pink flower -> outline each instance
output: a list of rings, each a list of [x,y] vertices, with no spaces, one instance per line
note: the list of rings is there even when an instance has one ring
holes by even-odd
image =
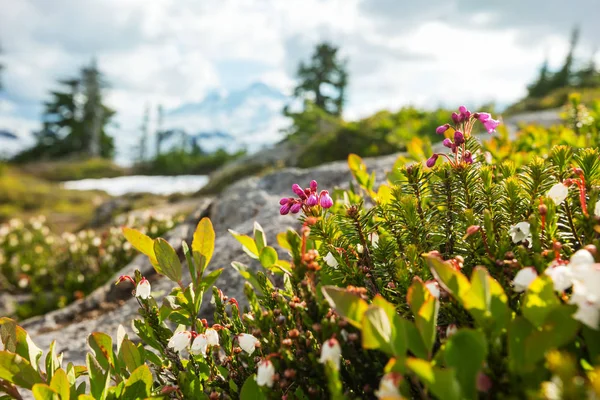
[[[318,204],[318,200],[316,195],[315,194],[311,194],[308,198],[306,204],[311,207],[316,205]]]
[[[448,148],[452,148],[453,144],[454,145],[451,139],[447,138],[442,142],[444,146]]]
[[[473,163],[472,153],[471,152],[467,150],[464,154],[463,159],[466,163],[471,164]]]
[[[477,118],[484,126],[486,130],[490,133],[494,132],[497,127],[499,126],[500,122],[496,120],[493,119],[489,113],[475,113],[477,114]]]
[[[460,118],[461,121],[465,121],[469,119],[471,115],[470,111],[464,106],[460,106],[459,108]]]
[[[316,180],[311,180],[310,184],[310,188],[311,192],[316,193],[318,186]]]
[[[435,164],[437,160],[438,156],[438,154],[433,154],[426,162],[427,167],[432,168]]]
[[[436,133],[439,134],[444,134],[450,127],[450,125],[449,124],[445,124],[436,128]]]
[[[288,204],[291,200],[292,200],[294,199],[287,198],[284,198],[280,199],[280,200],[279,204],[283,206],[284,205]]]
[[[333,201],[331,197],[330,196],[328,191],[325,190],[320,193],[319,197],[320,199],[320,203],[321,207],[325,208],[329,208],[333,206]]]
[[[463,133],[459,131],[456,131],[454,134],[454,139],[455,143],[457,146],[462,144],[465,143],[465,139]]]
[[[452,119],[455,124],[458,124],[460,122],[460,118],[458,114],[455,112],[453,112],[451,116]]]

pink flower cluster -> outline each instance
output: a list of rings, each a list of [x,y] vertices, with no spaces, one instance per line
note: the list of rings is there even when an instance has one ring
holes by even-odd
[[[288,197],[290,198],[282,198],[280,201],[281,208],[280,209],[280,214],[285,215],[291,212],[293,214],[300,212],[303,208],[308,209],[318,205],[324,208],[329,208],[333,206],[333,201],[328,191],[324,190],[317,194],[318,183],[314,180],[312,180],[308,188],[303,189],[297,184],[292,184],[292,190],[299,198]]]
[[[439,126],[436,130],[436,134],[443,134],[452,127],[454,131],[453,139],[447,138],[443,141],[443,145],[451,150],[454,156],[452,160],[448,155],[439,153],[433,155],[426,161],[426,165],[430,168],[434,166],[439,156],[446,157],[453,165],[457,165],[461,163],[473,164],[473,156],[470,151],[466,149],[465,143],[470,136],[476,122],[480,122],[490,134],[499,126],[500,122],[493,119],[489,113],[481,112],[472,113],[464,106],[460,106],[458,112],[453,112],[451,117],[454,125],[446,124]]]

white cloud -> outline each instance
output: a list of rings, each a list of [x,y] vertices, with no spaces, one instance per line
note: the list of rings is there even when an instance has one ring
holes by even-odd
[[[290,93],[298,60],[309,58],[314,44],[321,40],[329,40],[341,47],[341,54],[349,59],[350,79],[346,117],[352,118],[366,115],[382,108],[395,108],[408,104],[430,107],[441,105],[474,104],[492,100],[507,103],[520,97],[546,54],[554,67],[560,64],[568,47],[568,31],[574,23],[583,23],[581,54],[591,53],[592,40],[599,31],[590,11],[595,0],[575,0],[567,8],[558,0],[551,0],[552,5],[544,6],[537,0],[526,4],[512,0],[500,3],[476,2],[469,0],[436,0],[427,5],[393,0],[228,0],[205,2],[194,0],[53,0],[0,0],[1,17],[0,30],[5,68],[3,80],[8,98],[20,106],[0,115],[0,128],[15,128],[15,119],[23,119],[27,105],[43,101],[58,79],[74,75],[79,67],[95,56],[112,87],[106,98],[118,112],[119,136],[134,132],[140,122],[145,104],[163,104],[169,108],[200,100],[212,89],[234,90],[255,81],[262,81]]]

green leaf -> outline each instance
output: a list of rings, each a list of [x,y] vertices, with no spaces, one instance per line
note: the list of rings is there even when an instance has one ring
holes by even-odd
[[[88,344],[94,353],[96,359],[100,365],[104,370],[108,370],[110,366],[114,367],[114,355],[113,348],[112,339],[109,335],[99,332],[94,332],[88,336]]]
[[[244,264],[235,261],[231,263],[231,264],[234,269],[239,272],[242,277],[251,284],[260,296],[263,296],[263,292],[259,281],[254,271],[250,270],[249,267]]]
[[[192,254],[187,244],[184,239],[182,242],[182,249],[188,266],[188,270],[191,278],[191,282],[197,285],[199,279],[198,272],[196,267],[196,263]],[[205,259],[201,256],[202,260]],[[204,264],[204,261],[201,262]]]
[[[164,275],[174,282],[179,283],[182,277],[182,265],[176,252],[170,244],[165,240],[161,238],[157,238],[154,242],[154,251],[159,264]]]
[[[125,237],[128,242],[135,248],[142,253],[148,257],[151,263],[154,267],[157,273],[162,274],[162,272],[157,260],[155,253],[153,240],[151,238],[137,230],[126,227],[123,227],[122,230]]]
[[[126,367],[129,372],[132,372],[144,363],[144,361],[141,353],[137,347],[132,341],[127,338],[125,338],[122,343],[119,352],[118,357]]]
[[[393,355],[392,346],[392,325],[388,315],[382,307],[370,305],[363,315],[362,328],[362,344],[364,349],[378,349],[390,355]]]
[[[56,354],[55,348],[56,346],[56,342],[54,339],[49,346],[49,350],[47,354],[45,363],[46,369],[46,374],[47,380],[51,380],[54,373],[57,369],[61,367],[61,360]]]
[[[259,259],[263,267],[269,270],[278,262],[278,255],[276,251],[273,247],[267,246],[262,248],[260,252]]]
[[[361,328],[364,314],[369,307],[368,303],[357,295],[353,294],[346,290],[335,286],[323,286],[321,289],[324,297],[332,308],[341,316],[347,319],[349,323],[358,328]]]
[[[203,264],[198,266],[201,275],[212,258],[214,252],[215,240],[216,235],[211,220],[206,217],[201,219],[197,226],[193,236],[192,247],[192,251],[200,254],[203,258]]]
[[[512,322],[509,326],[508,333],[508,350],[509,370],[515,373],[521,373],[527,370],[528,366],[526,363],[526,340],[536,328],[524,317],[518,316]]]
[[[110,374],[104,371],[96,359],[88,352],[86,359],[87,363],[88,374],[90,383],[90,393],[94,399],[100,400],[104,400],[106,397],[106,393],[109,386],[110,378]]]
[[[439,300],[433,296],[429,296],[425,302],[424,302],[415,318],[415,324],[422,338],[429,357],[430,356],[435,342],[437,329],[437,320],[439,309]]]
[[[432,295],[426,287],[423,281],[418,276],[414,278],[412,283],[408,290],[407,295],[407,302],[409,303],[412,313],[416,316],[421,308],[422,304]]]
[[[37,371],[39,360],[43,353],[41,349],[37,347],[28,334],[21,326],[17,325],[15,321],[6,317],[2,317],[0,320],[0,337],[5,345],[4,348],[9,351],[13,352],[28,360],[32,367]]]
[[[230,229],[229,232],[242,244],[244,252],[246,252],[251,258],[255,259],[259,259],[259,252],[256,245],[255,241],[251,237],[239,233]]]
[[[123,395],[123,400],[129,400],[144,399],[150,396],[153,380],[152,373],[147,365],[142,365],[133,371],[125,383],[125,387]]]
[[[261,390],[256,381],[256,375],[254,374],[247,378],[243,385],[241,389],[240,396],[240,400],[262,400],[266,399],[266,397]]]
[[[223,271],[223,268],[222,268],[214,271],[213,271],[204,277],[203,277],[201,286],[203,291],[207,289],[215,283]]]
[[[486,269],[482,267],[476,267],[473,271],[471,279],[471,288],[464,300],[464,306],[477,322],[480,326],[497,335],[507,328],[510,316],[510,312],[507,302],[507,298],[502,287],[496,280],[491,277]]]
[[[460,386],[456,378],[455,370],[452,368],[443,368],[435,367],[429,362],[425,360],[414,358],[409,358],[406,363],[407,368],[415,374],[419,379],[437,398],[447,400],[461,400],[463,397],[460,390]]]
[[[0,380],[4,380],[26,389],[31,389],[34,384],[39,383],[44,383],[40,375],[26,359],[17,354],[4,350],[0,352]]]
[[[291,251],[292,249],[290,244],[288,241],[287,236],[287,232],[281,232],[276,235],[278,245],[282,248],[286,250]]]
[[[62,369],[57,369],[51,381],[50,386],[55,392],[59,394],[61,400],[70,400],[70,384],[66,372]]]
[[[32,393],[35,400],[61,400],[59,394],[49,386],[45,384],[37,383],[32,388]]]
[[[393,355],[401,361],[400,363],[403,367],[408,345],[407,334],[407,324],[411,323],[403,319],[399,316],[393,304],[387,301],[380,295],[376,295],[373,299],[372,305],[377,306],[382,308],[388,317],[392,325],[391,350]]]
[[[483,364],[487,357],[487,345],[485,337],[482,332],[468,329],[461,329],[452,335],[445,345],[444,355],[446,366],[453,368],[456,372],[456,376],[461,388],[461,392],[465,399],[477,399],[477,387],[476,389],[477,376]]]
[[[430,268],[432,273],[438,282],[456,299],[460,302],[463,303],[467,297],[467,293],[469,292],[471,286],[468,280],[461,272],[457,271],[447,262],[445,262],[435,255],[427,253],[424,256]]]
[[[539,276],[531,283],[526,292],[522,302],[521,310],[524,316],[537,327],[540,327],[543,323],[547,315],[556,307],[560,304],[560,302],[554,292],[554,285],[551,277],[544,274]]]
[[[257,249],[259,253],[260,254],[265,246],[267,246],[267,241],[265,233],[262,227],[259,223],[255,221],[254,224],[254,239]]]

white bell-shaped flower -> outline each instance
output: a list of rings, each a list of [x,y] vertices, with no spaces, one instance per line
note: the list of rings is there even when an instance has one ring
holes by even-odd
[[[434,280],[430,280],[425,283],[426,288],[428,289],[432,296],[439,299],[440,295],[440,287],[438,282]]]
[[[554,290],[558,292],[562,292],[572,286],[572,277],[571,270],[569,267],[562,265],[554,267],[550,266],[545,270],[545,274],[551,277],[554,284]]]
[[[341,358],[341,348],[339,343],[336,338],[331,338],[323,343],[321,351],[321,355],[319,361],[321,363],[325,364],[329,361],[331,361],[336,369],[339,369]]]
[[[273,363],[269,360],[264,360],[259,363],[257,370],[256,381],[259,386],[263,386],[272,387],[274,382],[275,369]]]
[[[326,263],[329,266],[333,268],[337,268],[339,264],[338,265],[338,261],[335,258],[331,252],[328,252],[326,256],[323,259]]]
[[[379,388],[375,392],[376,397],[380,400],[402,400],[403,398],[399,391],[398,387],[402,378],[400,374],[394,372],[390,372],[383,376],[380,382]]]
[[[598,200],[595,204],[594,210],[594,214],[596,217],[600,217],[600,200]]]
[[[207,328],[205,332],[206,337],[208,341],[208,345],[213,346],[219,346],[219,337],[218,333],[215,329],[211,328]]]
[[[142,279],[138,284],[136,288],[135,293],[136,297],[138,297],[142,299],[147,299],[150,297],[151,291],[151,286],[149,282],[146,278],[142,278]]]
[[[515,225],[510,227],[509,232],[513,243],[521,243],[523,240],[530,239],[530,224],[527,222],[520,222]]]
[[[568,195],[568,187],[562,183],[557,183],[550,189],[547,195],[550,199],[551,198],[556,205],[559,205],[564,202]]]
[[[174,334],[170,339],[168,343],[168,347],[172,349],[176,352],[179,352],[185,349],[190,343],[192,336],[191,332],[187,331],[182,331]]]
[[[207,336],[204,334],[198,334],[192,343],[190,350],[190,353],[194,355],[200,355],[205,356],[208,348],[208,344]]]
[[[241,334],[237,336],[239,344],[242,349],[242,350],[251,355],[255,350],[256,346],[257,338],[252,335],[244,333]]]
[[[527,267],[520,270],[515,277],[513,281],[514,291],[518,292],[522,292],[526,290],[529,286],[537,277],[537,273],[535,269],[531,267]]]

